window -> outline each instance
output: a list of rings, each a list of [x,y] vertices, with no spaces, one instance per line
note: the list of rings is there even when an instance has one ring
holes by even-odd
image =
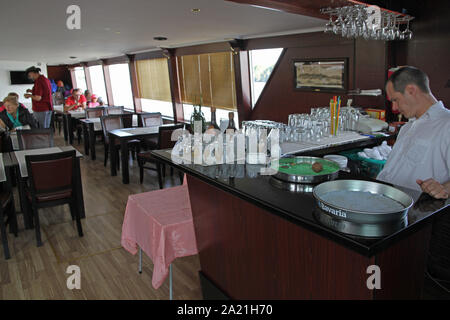
[[[130,77],[129,66],[127,62],[122,64],[117,64],[109,65],[109,70],[111,81],[111,86],[114,103],[114,105],[119,106],[124,106],[125,109],[132,110],[134,111],[134,105]]]
[[[162,101],[161,100],[143,99],[141,97],[141,101],[142,111],[145,112],[159,112],[164,116],[170,117],[172,118],[174,117],[173,110],[173,106],[172,102]]]
[[[87,86],[86,81],[84,69],[83,67],[77,67],[75,68],[74,69],[75,79],[77,88],[81,89],[84,94],[85,89],[86,90],[87,90]]]
[[[92,93],[96,95],[98,98],[102,100],[104,104],[108,104],[106,89],[104,77],[103,69],[102,65],[97,65],[89,67],[89,72],[91,80],[92,89]]]
[[[252,107],[254,107],[261,93],[264,88],[269,77],[275,65],[278,60],[283,49],[281,48],[276,48],[274,49],[269,49],[251,50],[250,53],[251,78],[252,94]]]
[[[219,126],[220,126],[222,120],[228,121],[228,113],[231,111],[224,109],[216,108],[216,121]],[[190,118],[194,110],[194,108],[192,104],[185,104],[184,102],[183,107],[184,117],[185,121],[190,121]],[[205,118],[206,123],[211,121],[211,116],[210,107],[204,106],[203,105],[201,110]],[[236,128],[239,129],[239,122],[238,115],[237,111],[234,111],[234,119]]]
[[[235,81],[233,57],[232,52],[221,52],[217,53],[194,55],[189,55],[178,57],[178,71],[180,79],[180,88],[183,104],[194,105],[201,103],[202,106],[215,107],[218,109],[226,109],[232,111],[236,111],[236,102]]]
[[[160,112],[163,116],[173,117],[173,109],[169,77],[168,62],[166,58],[161,58],[157,59],[148,59],[135,61],[139,93],[139,98],[141,99],[142,111],[149,112]]]

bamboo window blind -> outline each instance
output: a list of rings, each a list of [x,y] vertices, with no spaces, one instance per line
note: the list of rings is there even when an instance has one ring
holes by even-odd
[[[140,60],[136,61],[136,71],[138,80],[139,96],[140,98],[172,102],[169,76],[168,63],[166,58]]]
[[[178,62],[178,72],[180,80],[180,86],[181,96],[183,103],[195,105],[200,103],[204,106],[214,107],[227,110],[236,111],[236,98],[235,79],[233,57],[231,52],[221,52],[217,53],[194,55],[177,56]]]

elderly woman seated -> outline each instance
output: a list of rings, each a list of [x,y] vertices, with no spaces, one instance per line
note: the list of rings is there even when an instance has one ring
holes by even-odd
[[[0,114],[0,127],[6,130],[7,129],[12,131],[19,127],[23,126],[28,125],[32,128],[36,128],[37,126],[35,118],[31,115],[28,109],[19,104],[17,97],[13,95],[8,95],[3,101],[3,106],[6,108]]]

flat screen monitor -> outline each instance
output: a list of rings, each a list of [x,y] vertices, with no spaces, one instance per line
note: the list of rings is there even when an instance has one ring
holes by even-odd
[[[34,83],[33,80],[28,79],[27,74],[24,72],[26,71],[10,71],[10,75],[11,85],[29,84],[33,84]]]

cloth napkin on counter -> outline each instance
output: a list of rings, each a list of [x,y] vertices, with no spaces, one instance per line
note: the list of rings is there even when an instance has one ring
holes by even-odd
[[[373,148],[372,149],[366,148],[361,152],[358,152],[359,157],[368,158],[379,160],[387,160],[388,157],[392,149],[390,146],[388,146],[386,141],[383,141],[381,145]]]

